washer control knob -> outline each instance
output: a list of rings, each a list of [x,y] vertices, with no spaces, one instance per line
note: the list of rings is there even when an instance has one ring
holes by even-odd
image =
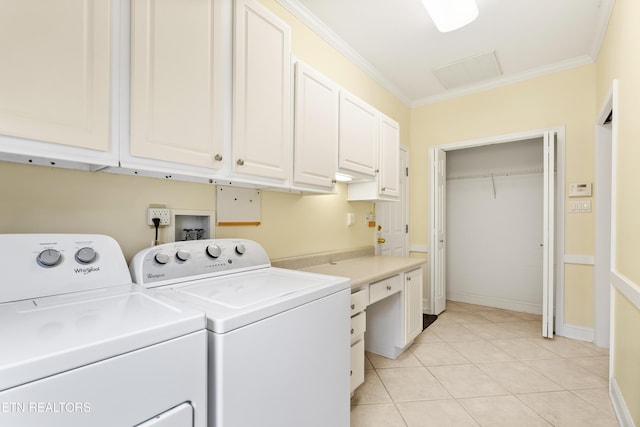
[[[207,254],[213,258],[218,258],[221,254],[222,250],[221,249],[217,244],[211,244],[213,245],[208,245],[206,249]]]
[[[75,257],[76,261],[83,264],[88,264],[93,262],[96,258],[97,254],[93,248],[89,247],[83,247],[76,252]]]
[[[168,254],[161,252],[159,253],[157,253],[154,258],[156,262],[157,262],[160,264],[165,264],[170,261],[169,260],[170,258]]]
[[[246,248],[244,244],[238,244],[235,249],[236,253],[240,255],[244,254],[246,252]]]
[[[58,264],[62,257],[59,251],[54,249],[46,249],[39,253],[37,258],[37,262],[41,265],[47,267],[52,267]]]
[[[181,261],[186,261],[190,258],[191,254],[190,252],[184,249],[181,249],[176,252],[176,257]]]

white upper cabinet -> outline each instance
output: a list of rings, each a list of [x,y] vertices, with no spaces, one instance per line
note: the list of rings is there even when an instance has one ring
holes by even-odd
[[[341,91],[340,95],[338,172],[358,178],[375,179],[376,173],[379,127],[377,110],[355,96],[345,91]]]
[[[102,0],[86,0],[82,2],[71,0],[47,1],[21,0],[3,0],[0,16],[0,55],[2,61],[0,75],[0,152],[24,155],[39,155],[73,161],[86,161],[114,165],[117,161],[111,138],[111,104],[112,52],[116,49],[111,40],[112,31],[111,2]]]
[[[339,87],[329,79],[302,62],[296,62],[295,75],[294,151],[293,186],[304,189],[309,186],[313,189],[330,191],[334,189],[337,160],[338,134],[338,105]]]
[[[348,184],[348,200],[393,201],[398,200],[399,194],[400,182],[399,178],[400,168],[399,158],[400,152],[400,128],[398,123],[380,112],[377,112],[377,124],[379,127],[379,138],[376,145],[378,150],[377,173],[374,181],[357,182]]]
[[[286,183],[290,178],[292,145],[291,46],[290,27],[256,0],[238,0],[234,2],[233,99],[233,151],[232,166],[234,174],[249,175],[271,179]]]
[[[387,116],[380,114],[380,144],[378,184],[378,190],[380,195],[398,197],[399,193],[399,151],[400,147],[399,124]]]
[[[222,168],[224,157],[223,124],[224,110],[224,88],[222,54],[223,44],[221,1],[217,0],[136,0],[131,3],[131,113],[130,154],[134,156],[214,169]],[[125,155],[124,164],[128,163]]]

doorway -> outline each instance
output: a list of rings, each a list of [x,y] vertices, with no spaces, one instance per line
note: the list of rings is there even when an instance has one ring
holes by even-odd
[[[446,268],[446,255],[448,239],[446,219],[447,215],[446,184],[447,152],[468,148],[487,146],[542,138],[544,147],[543,164],[543,181],[542,240],[539,244],[542,249],[542,284],[538,292],[542,291],[543,336],[552,337],[554,333],[554,323],[559,334],[563,323],[563,268],[562,255],[564,251],[563,211],[564,207],[564,127],[558,127],[444,145],[430,148],[431,161],[430,166],[431,173],[430,194],[430,223],[431,293],[431,313],[438,314],[446,308],[447,285]]]

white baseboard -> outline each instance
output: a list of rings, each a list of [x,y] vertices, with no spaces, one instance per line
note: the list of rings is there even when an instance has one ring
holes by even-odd
[[[537,304],[502,299],[458,292],[447,292],[447,300],[487,306],[497,308],[519,312],[524,312],[538,315],[542,315],[542,306]]]
[[[586,327],[573,325],[564,323],[563,328],[563,337],[584,341],[589,342],[593,342],[594,338],[594,329]]]
[[[636,427],[622,394],[616,381],[614,377],[611,377],[610,380],[609,392],[613,407],[619,422],[622,427]]]

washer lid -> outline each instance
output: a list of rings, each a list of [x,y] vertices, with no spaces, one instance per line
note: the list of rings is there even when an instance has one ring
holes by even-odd
[[[0,391],[9,388],[175,338],[205,328],[204,315],[192,309],[185,309],[175,305],[171,305],[142,293],[130,291],[130,285],[120,289],[116,288],[1,304],[0,311]]]
[[[350,280],[346,278],[277,268],[266,268],[258,270],[205,279],[174,287],[169,290],[159,291],[173,299],[192,306],[207,313],[207,327],[213,332],[224,333],[334,293],[350,288]]]

